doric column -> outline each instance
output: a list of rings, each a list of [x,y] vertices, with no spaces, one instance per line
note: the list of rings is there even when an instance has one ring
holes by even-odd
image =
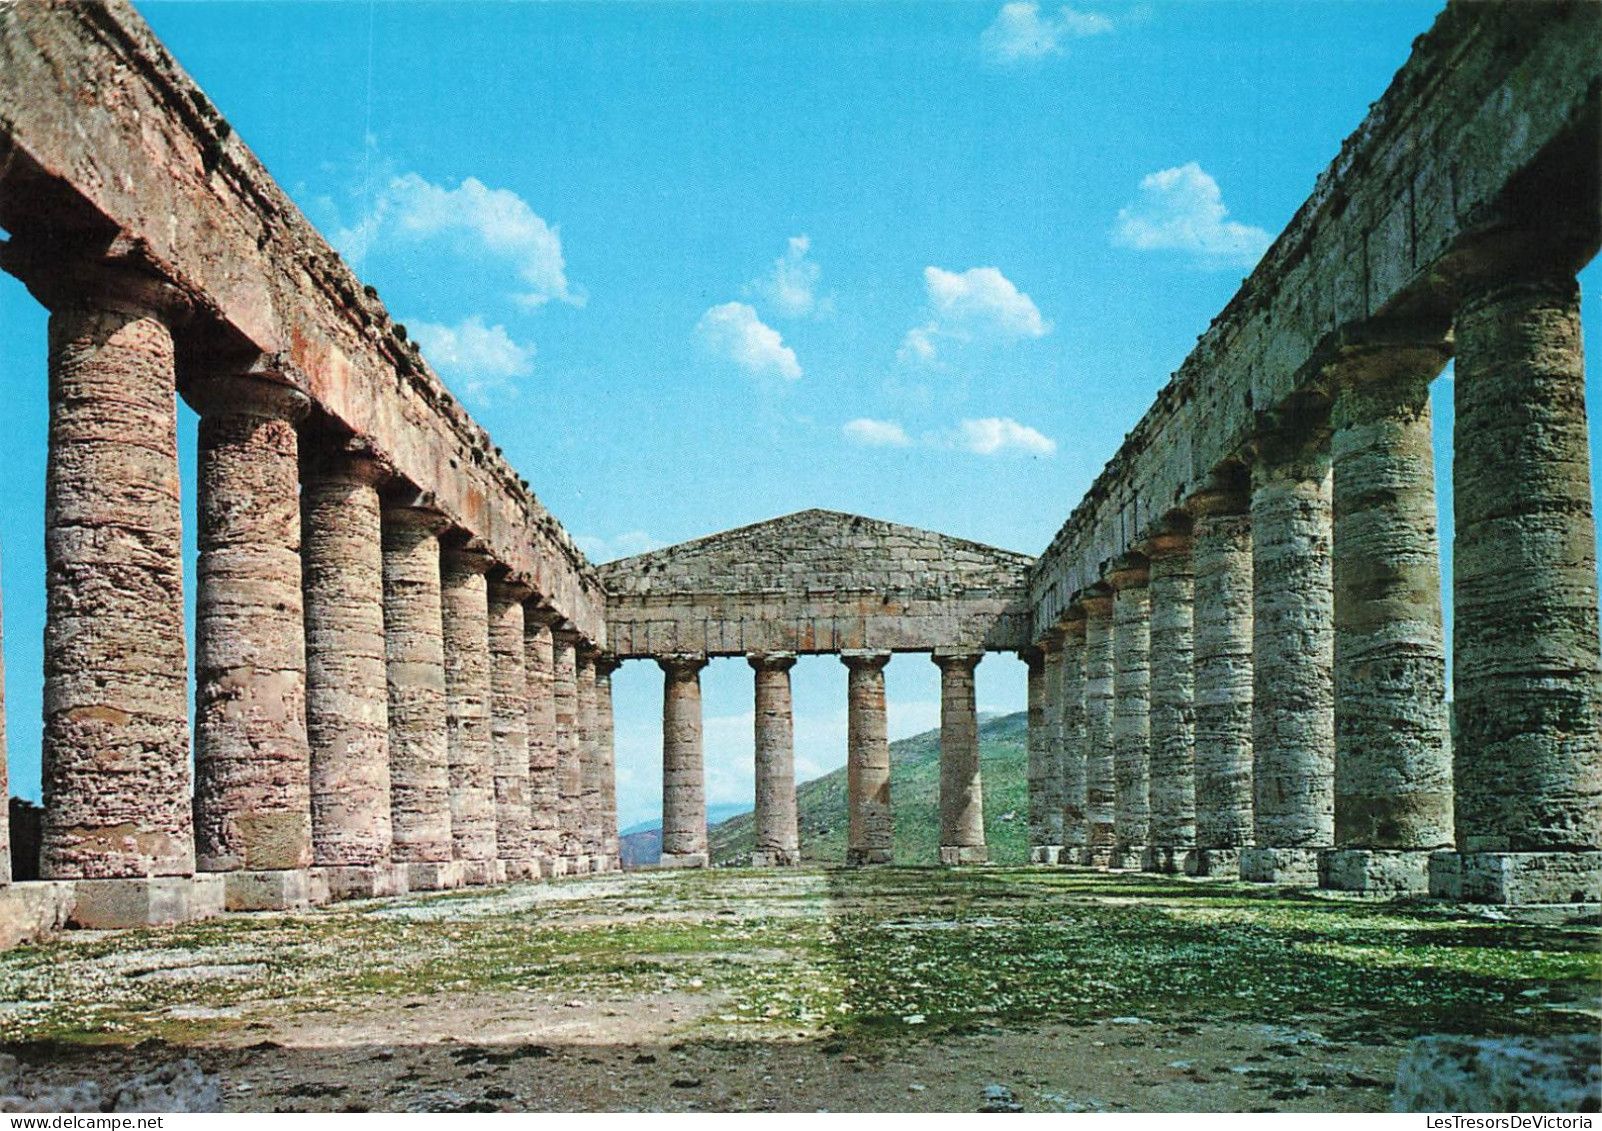
[[[306,705],[309,747],[313,858],[332,898],[364,898],[404,891],[404,868],[394,868],[384,604],[381,501],[377,489],[389,472],[370,455],[320,433],[308,432],[302,439],[302,561],[307,672]]]
[[[884,670],[891,657],[887,651],[842,650],[841,659],[848,669],[848,865],[888,864],[893,862],[892,815],[890,800],[891,767],[887,728]]]
[[[1187,505],[1193,517],[1192,560],[1194,571],[1194,671],[1196,851],[1186,870],[1193,875],[1232,878],[1239,876],[1239,851],[1251,842],[1253,829],[1252,750],[1253,688],[1253,618],[1252,539],[1247,488],[1229,482],[1192,497]]]
[[[1148,566],[1145,558],[1133,554],[1116,563],[1107,580],[1114,588],[1114,681],[1113,724],[1114,762],[1114,832],[1113,867],[1139,869],[1144,858],[1149,822],[1150,717],[1150,680],[1151,622]]]
[[[555,709],[553,621],[557,615],[530,605],[525,610],[525,662],[527,685],[527,711],[529,766],[529,795],[531,818],[531,847],[543,878],[565,874],[561,824],[561,793],[559,777],[559,747]]]
[[[1463,302],[1456,333],[1454,494],[1455,502],[1454,581],[1455,805],[1457,857],[1442,857],[1431,889],[1456,898],[1492,902],[1596,902],[1602,898],[1602,678],[1599,674],[1597,563],[1578,289],[1569,274],[1527,275],[1482,288]]]
[[[1059,620],[1061,636],[1061,656],[1058,668],[1060,687],[1058,697],[1060,704],[1062,828],[1063,846],[1059,861],[1066,864],[1077,861],[1086,846],[1087,829],[1085,680],[1086,622],[1081,614]]]
[[[1048,810],[1048,761],[1050,741],[1047,731],[1048,708],[1047,703],[1047,653],[1056,650],[1048,639],[1040,646],[1020,650],[1019,657],[1027,664],[1027,719],[1026,742],[1027,764],[1027,795],[1030,863],[1046,863],[1048,852],[1047,814]]]
[[[1334,849],[1321,859],[1322,886],[1346,890],[1387,893],[1428,891],[1428,853],[1452,844],[1452,799],[1429,383],[1445,362],[1445,349],[1378,348],[1344,366],[1334,381],[1331,427],[1334,621]]]
[[[581,637],[566,629],[556,629],[553,634],[553,703],[557,757],[558,829],[565,873],[589,872],[589,863],[583,849],[583,775],[578,727],[577,648]]]
[[[1114,818],[1115,780],[1114,772],[1113,703],[1115,670],[1112,596],[1094,591],[1077,600],[1085,612],[1084,748],[1085,754],[1085,839],[1079,863],[1106,868],[1112,859],[1115,841]]]
[[[1189,535],[1176,528],[1154,537],[1144,548],[1150,563],[1151,684],[1150,709],[1149,845],[1143,863],[1145,870],[1171,874],[1185,872],[1195,845],[1195,816],[1193,608],[1194,586]]]
[[[596,870],[602,853],[601,807],[602,779],[596,740],[595,717],[596,712],[595,663],[599,653],[585,641],[576,651],[576,697],[575,728],[578,740],[581,781],[580,813],[581,817],[582,851],[591,871]]]
[[[681,654],[657,657],[665,676],[663,716],[663,820],[661,866],[666,867],[705,867],[709,864],[702,737],[702,715],[699,673],[708,661],[704,655]]]
[[[131,926],[185,917],[163,913],[155,889],[183,887],[173,878],[194,872],[179,483],[176,438],[174,347],[167,323],[151,304],[87,297],[53,305],[49,323],[49,449],[45,487],[46,626],[44,643],[43,814],[42,876],[47,879],[106,880],[131,913],[102,916],[86,926]]]
[[[1241,876],[1253,881],[1308,885],[1316,884],[1318,853],[1333,844],[1333,769],[1334,753],[1332,584],[1330,558],[1330,460],[1323,428],[1316,419],[1277,424],[1260,437],[1252,472],[1254,675],[1253,747],[1254,830],[1252,847],[1241,852]]]
[[[497,859],[493,747],[491,733],[491,682],[486,574],[493,563],[487,555],[473,548],[446,548],[441,555],[441,570],[447,743],[450,772],[450,810],[453,858],[457,863],[464,886],[490,885],[504,878]]]
[[[297,421],[307,412],[308,399],[293,388],[254,376],[226,375],[186,382],[185,395],[199,414],[199,512],[196,620],[195,814],[199,868],[226,874],[226,904],[231,911],[304,905],[312,895],[306,868],[312,863],[309,748],[306,726],[306,674],[300,549],[301,535]]]
[[[940,668],[942,689],[940,789],[941,817],[940,863],[950,865],[986,862],[987,856],[983,809],[976,696],[974,672],[983,655],[978,653],[946,654],[937,653],[932,658]]]
[[[800,863],[798,816],[794,764],[794,746],[790,671],[797,657],[787,652],[748,655],[748,661],[754,670],[755,726],[755,843],[751,863],[758,867],[795,865]]]
[[[388,689],[389,765],[394,862],[405,867],[406,883],[411,891],[436,890],[454,886],[460,878],[452,860],[449,767],[441,589],[441,551],[438,535],[450,525],[437,511],[396,499],[387,502],[382,511],[382,551],[384,640]]]
[[[488,584],[488,632],[491,663],[491,726],[494,767],[494,797],[497,853],[511,881],[538,878],[531,845],[531,811],[528,791],[529,777],[528,726],[528,683],[525,665],[525,626],[524,602],[531,594],[530,588],[503,577],[493,577]]]
[[[603,655],[596,660],[595,671],[596,702],[595,715],[595,736],[597,755],[601,772],[601,808],[602,854],[597,871],[615,871],[621,868],[616,788],[615,735],[611,676],[621,665],[621,661],[613,655]]]

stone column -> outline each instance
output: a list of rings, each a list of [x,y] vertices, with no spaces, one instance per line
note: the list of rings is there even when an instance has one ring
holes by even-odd
[[[1428,891],[1428,853],[1452,846],[1452,799],[1429,385],[1445,361],[1444,350],[1388,348],[1358,359],[1335,379],[1331,420],[1334,620],[1334,849],[1321,859],[1320,884],[1332,888],[1385,894]]]
[[[1332,578],[1331,573],[1330,459],[1322,427],[1299,419],[1262,435],[1252,473],[1253,574],[1254,578],[1253,846],[1241,852],[1241,876],[1249,881],[1315,885],[1319,852],[1333,844],[1333,769],[1334,755]]]
[[[1114,844],[1111,867],[1138,869],[1143,862],[1149,823],[1150,716],[1150,677],[1151,624],[1148,565],[1144,558],[1134,554],[1118,562],[1108,576],[1108,582],[1115,588],[1113,614],[1114,626],[1114,676],[1113,729],[1114,757]]]
[[[312,863],[309,747],[306,714],[306,670],[301,568],[300,483],[296,423],[309,407],[304,395],[287,386],[253,376],[204,377],[186,385],[184,394],[199,414],[199,511],[196,622],[195,817],[199,868],[226,874],[226,906],[232,911],[304,906],[313,894],[307,867]]]
[[[1019,657],[1027,664],[1027,787],[1030,863],[1046,863],[1048,850],[1047,817],[1048,763],[1049,741],[1047,730],[1047,651],[1052,646],[1048,639],[1040,646],[1020,650]]]
[[[5,712],[3,631],[0,631],[0,886],[8,885],[12,880],[12,870],[10,852],[8,767]],[[3,615],[0,615],[0,624],[3,624]]]
[[[452,849],[464,886],[491,885],[505,878],[498,860],[494,795],[494,758],[491,731],[491,682],[486,574],[493,562],[477,549],[446,548],[441,557],[442,609]]]
[[[1151,644],[1149,843],[1142,867],[1149,871],[1176,875],[1186,871],[1195,847],[1196,815],[1195,811],[1193,609],[1194,584],[1189,536],[1176,530],[1156,537],[1144,547],[1150,564]]]
[[[789,653],[770,653],[748,655],[748,661],[754,670],[755,712],[755,843],[751,863],[757,867],[786,866],[800,864],[798,816],[794,767],[794,746],[790,671],[797,657]]]
[[[1111,862],[1115,843],[1114,814],[1115,795],[1113,705],[1115,667],[1112,596],[1093,592],[1076,602],[1085,610],[1084,750],[1085,754],[1085,840],[1079,863],[1104,868]]]
[[[699,673],[708,661],[704,655],[681,654],[657,657],[665,676],[663,717],[663,821],[661,867],[705,867],[709,865],[702,738],[702,718]]]
[[[565,875],[566,867],[562,839],[558,736],[555,711],[553,613],[530,606],[525,611],[525,659],[528,707],[529,795],[531,818],[531,847],[542,877]]]
[[[576,633],[562,629],[553,632],[553,705],[557,754],[558,827],[565,873],[589,872],[589,861],[583,850],[583,776],[578,722],[577,649],[580,639]]]
[[[1599,672],[1597,564],[1578,288],[1567,274],[1508,279],[1472,293],[1459,310],[1456,337],[1454,494],[1455,504],[1454,576],[1455,806],[1457,856],[1443,855],[1432,869],[1431,890],[1450,897],[1483,902],[1596,902],[1602,898],[1602,677]]]
[[[389,473],[372,456],[316,432],[303,436],[302,499],[302,563],[307,664],[306,706],[309,747],[313,861],[332,898],[366,898],[405,892],[405,869],[392,864],[393,837],[384,605],[381,501],[377,489]]]
[[[1063,847],[1058,861],[1065,864],[1077,861],[1087,845],[1087,825],[1085,678],[1086,620],[1081,616],[1059,621],[1059,628],[1062,634],[1061,657],[1058,668],[1061,684],[1059,694],[1060,705],[1062,820]]]
[[[598,871],[615,871],[621,869],[617,805],[614,715],[611,676],[622,664],[616,656],[604,655],[597,659],[595,669],[596,676],[595,741],[601,772],[601,805],[602,855]]]
[[[595,730],[596,693],[595,688],[595,664],[598,654],[587,642],[580,644],[576,653],[576,701],[575,728],[578,740],[581,782],[580,810],[581,818],[582,852],[588,863],[588,870],[595,871],[602,853],[601,808],[602,785]]]
[[[888,651],[847,650],[839,654],[848,669],[848,831],[847,864],[855,866],[893,863],[893,830],[890,798],[891,766],[887,729],[884,669],[891,657]]]
[[[974,672],[983,654],[944,654],[937,652],[932,658],[940,668],[942,689],[940,785],[941,818],[940,863],[950,865],[986,862],[987,856],[983,810],[977,711]]]
[[[390,804],[394,862],[404,867],[407,886],[412,891],[445,889],[460,881],[452,860],[449,773],[439,534],[449,527],[448,521],[434,510],[391,500],[382,509],[382,553],[384,638],[388,692]]]
[[[49,322],[49,439],[45,512],[46,624],[44,645],[42,874],[45,879],[108,881],[78,885],[79,920],[89,926],[120,927],[176,921],[190,916],[185,876],[194,871],[179,484],[173,342],[167,324],[151,305],[86,298],[75,304],[55,304]],[[105,891],[95,914],[85,918],[90,890]]]
[[[491,662],[491,728],[494,765],[494,798],[497,853],[509,880],[527,880],[539,877],[531,846],[531,811],[528,791],[529,775],[528,724],[528,681],[525,665],[525,626],[524,602],[531,594],[530,588],[500,576],[488,582],[488,633]]]
[[[1196,851],[1186,870],[1190,875],[1238,878],[1240,850],[1251,842],[1253,827],[1252,750],[1253,688],[1253,616],[1252,539],[1247,490],[1233,485],[1201,493],[1188,502],[1193,519],[1192,560],[1194,571],[1194,668]]]

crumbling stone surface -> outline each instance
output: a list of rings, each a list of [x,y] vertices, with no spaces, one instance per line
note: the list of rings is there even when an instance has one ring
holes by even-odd
[[[975,671],[982,654],[935,654],[934,659],[941,672],[940,787],[941,830],[940,843],[941,863],[981,863],[986,859],[982,785],[979,756]]]
[[[1146,844],[1149,822],[1151,608],[1147,566],[1143,557],[1114,571],[1108,580],[1116,587],[1113,606],[1114,669],[1113,692],[1114,798],[1114,866],[1139,868]]]
[[[558,750],[554,672],[554,642],[548,615],[532,610],[525,617],[525,671],[527,682],[527,714],[529,767],[530,837],[531,851],[544,868],[562,855],[559,818],[561,796],[558,775]]]
[[[891,766],[887,727],[884,669],[890,658],[889,652],[845,651],[840,657],[848,669],[848,834],[847,863],[855,865],[889,863],[893,861],[892,818],[890,806]]]
[[[494,793],[494,760],[490,727],[491,682],[486,571],[490,563],[486,556],[473,550],[446,549],[440,557],[446,702],[446,731],[450,773],[450,825],[454,860],[484,862],[497,859]]]
[[[583,783],[580,741],[577,726],[578,703],[576,637],[564,630],[553,634],[553,703],[557,757],[558,805],[558,826],[563,858],[575,862],[582,854],[582,801]]]
[[[701,694],[698,674],[708,661],[704,655],[672,655],[657,659],[664,672],[663,741],[663,792],[662,855],[664,864],[706,864],[708,851],[704,775]]]
[[[492,714],[491,726],[494,762],[494,793],[497,853],[520,878],[529,878],[532,855],[530,801],[528,791],[530,764],[528,744],[529,684],[525,666],[526,640],[524,601],[529,594],[524,587],[493,579],[488,586],[488,623],[491,664]]]
[[[93,1079],[66,1084],[39,1082],[34,1073],[11,1056],[0,1054],[0,1112],[14,1113],[35,1112],[75,1114],[112,1113],[197,1113],[222,1111],[222,1094],[218,1078],[201,1070],[194,1061],[187,1059],[149,1069],[120,1083],[104,1087]]]
[[[1115,794],[1114,739],[1114,699],[1115,659],[1112,596],[1095,595],[1080,601],[1085,613],[1084,749],[1085,771],[1085,844],[1080,863],[1105,865],[1110,861],[1115,843],[1114,816]]]
[[[1602,1111],[1602,1039],[1595,1033],[1559,1037],[1477,1038],[1453,1036],[1429,1036],[1416,1039],[1400,1065],[1392,1101],[1392,1112],[1582,1113]]]
[[[615,733],[611,676],[621,662],[612,657],[601,657],[596,660],[596,749],[602,777],[602,794],[601,798],[603,870],[615,870],[620,867],[620,848],[617,811]]]
[[[753,862],[769,865],[800,864],[799,826],[794,763],[794,733],[790,673],[797,657],[784,653],[753,655],[747,658],[754,672],[755,830]]]
[[[1167,873],[1182,869],[1185,852],[1195,845],[1195,789],[1193,689],[1194,585],[1188,536],[1175,535],[1147,548],[1150,564],[1151,648],[1150,743],[1148,867]]]

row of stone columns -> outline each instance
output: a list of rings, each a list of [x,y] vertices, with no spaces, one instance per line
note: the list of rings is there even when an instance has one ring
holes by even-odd
[[[661,863],[665,867],[705,867],[709,863],[699,674],[708,661],[703,654],[672,654],[655,658],[664,672],[663,727],[663,833]],[[889,864],[893,859],[890,795],[890,754],[886,720],[884,671],[889,651],[842,651],[848,671],[848,864]],[[794,762],[794,732],[790,672],[797,658],[791,653],[755,653],[747,656],[754,673],[755,721],[755,841],[751,863],[758,867],[796,865],[801,859]],[[984,862],[986,855],[974,672],[983,654],[958,650],[933,655],[942,672],[940,861],[949,864]]]
[[[612,665],[373,457],[310,416],[307,398],[266,371],[195,375],[181,391],[199,414],[193,788],[191,792],[173,340],[155,284],[129,281],[114,291],[57,303],[51,312],[42,875],[77,882],[78,919],[95,925],[163,921],[206,912],[213,901],[234,910],[296,906],[321,897],[351,897],[616,866],[609,675]]]
[[[1571,278],[1535,276],[1485,287],[1464,301],[1456,326],[1454,703],[1448,705],[1428,388],[1447,356],[1440,344],[1380,341],[1346,351],[1326,376],[1327,399],[1294,406],[1266,421],[1243,468],[1224,469],[1153,537],[1080,596],[1030,659],[1039,720],[1032,735],[1035,858],[1377,892],[1420,892],[1488,902],[1564,902],[1602,899],[1602,676],[1599,667],[1596,557],[1577,294]]]

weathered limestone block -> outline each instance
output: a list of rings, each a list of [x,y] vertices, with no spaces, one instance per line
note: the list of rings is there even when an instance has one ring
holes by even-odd
[[[1056,864],[1061,860],[1063,833],[1065,739],[1062,701],[1063,679],[1061,633],[1048,633],[1049,646],[1044,654],[1043,691],[1044,695],[1043,720],[1045,734],[1043,786],[1044,792],[1044,862]]]
[[[176,441],[174,346],[163,319],[133,306],[87,303],[54,308],[49,325],[50,414],[45,526],[47,616],[44,649],[43,797],[45,809],[41,872],[46,880],[184,875],[194,870],[179,483]]]
[[[707,867],[709,859],[705,801],[701,699],[699,672],[708,663],[705,655],[675,654],[656,659],[664,672],[663,743],[663,821],[661,866],[666,867]]]
[[[313,863],[321,868],[366,869],[365,889],[357,872],[331,878],[332,894],[372,895],[395,886],[390,872],[393,849],[386,650],[384,617],[382,508],[377,488],[388,473],[371,455],[343,448],[328,436],[313,433],[303,437],[302,498],[302,554],[307,665],[307,730],[309,747]]]
[[[0,951],[26,943],[46,940],[66,929],[72,917],[78,884],[71,881],[33,881],[10,884],[0,888]],[[158,878],[151,880],[85,882],[84,887],[112,886],[121,883],[155,886],[169,882],[188,882],[186,878]]]
[[[1159,536],[1145,547],[1150,564],[1151,647],[1149,845],[1142,865],[1146,870],[1170,874],[1185,873],[1195,846],[1194,633],[1194,579],[1189,536],[1178,531]]]
[[[602,778],[597,749],[595,715],[596,703],[595,680],[595,663],[599,654],[586,643],[581,644],[576,654],[576,701],[575,728],[578,739],[581,782],[580,812],[581,816],[582,852],[593,871],[601,856],[602,826],[601,812]]]
[[[891,767],[887,727],[884,669],[890,658],[890,652],[850,650],[841,652],[841,659],[848,669],[848,837],[847,860],[848,865],[888,864],[893,862],[892,818],[890,805]]]
[[[382,510],[382,554],[392,825],[394,862],[405,866],[410,890],[435,890],[452,884],[450,785],[442,613],[440,533],[449,526],[446,519],[433,510],[394,503]]]
[[[1557,1037],[1494,1037],[1426,1036],[1414,1040],[1400,1066],[1391,1105],[1394,1112],[1577,1113],[1597,1111],[1602,1105],[1602,1041],[1595,1032]]]
[[[1334,627],[1334,850],[1321,860],[1322,886],[1376,893],[1427,891],[1429,853],[1452,844],[1452,798],[1429,388],[1445,357],[1438,349],[1391,347],[1354,360],[1336,379],[1331,421]]]
[[[307,739],[298,439],[295,425],[308,408],[303,393],[253,376],[202,377],[185,386],[185,396],[199,413],[199,511],[196,620],[195,817],[199,868],[226,874],[230,910],[303,905],[309,897],[305,877],[273,874],[304,869],[312,862],[309,744]]]
[[[798,815],[794,766],[794,735],[790,671],[797,657],[786,652],[749,655],[748,661],[754,670],[755,724],[755,843],[751,864],[758,867],[795,865],[800,863]]]
[[[1078,861],[1082,864],[1103,867],[1110,865],[1115,844],[1114,815],[1115,795],[1113,709],[1115,664],[1112,596],[1094,592],[1080,598],[1078,604],[1085,610],[1085,681],[1084,685],[1085,735],[1085,842]]]
[[[1080,616],[1059,622],[1062,639],[1062,656],[1059,664],[1060,688],[1058,696],[1060,706],[1062,823],[1063,847],[1058,862],[1071,864],[1087,844],[1085,672],[1086,633],[1084,617]]]
[[[941,818],[940,863],[950,865],[986,862],[987,856],[984,822],[974,672],[983,654],[937,654],[932,657],[940,669],[942,691],[940,783]]]
[[[1330,553],[1330,460],[1321,428],[1300,421],[1263,435],[1252,471],[1254,685],[1253,736],[1254,844],[1241,855],[1241,877],[1255,881],[1310,885],[1316,883],[1318,853],[1333,843],[1333,620]]]
[[[596,748],[602,776],[602,858],[598,871],[615,871],[621,868],[616,786],[615,729],[611,676],[622,664],[615,656],[605,655],[596,660]]]
[[[1240,849],[1251,842],[1253,821],[1252,754],[1253,682],[1253,635],[1252,535],[1245,492],[1223,489],[1201,493],[1188,503],[1193,516],[1192,553],[1194,572],[1194,663],[1196,851],[1186,871],[1197,876],[1238,877]]]
[[[530,833],[532,852],[544,877],[559,875],[565,871],[561,826],[561,794],[558,772],[559,751],[555,710],[553,614],[530,606],[525,611],[525,664],[526,668],[529,769]]]
[[[494,789],[497,855],[506,865],[508,879],[524,880],[537,878],[537,866],[533,861],[531,841],[531,812],[528,791],[529,769],[528,734],[529,697],[525,658],[526,631],[524,601],[532,594],[528,588],[500,577],[489,581],[487,594],[489,642],[491,661],[491,730],[494,759]]]
[[[1115,790],[1113,868],[1139,868],[1144,857],[1149,823],[1150,711],[1150,675],[1151,623],[1148,567],[1144,557],[1124,558],[1107,577],[1115,589],[1113,602],[1114,668],[1113,737]]]
[[[1602,677],[1599,673],[1597,564],[1578,289],[1570,277],[1516,279],[1485,288],[1464,302],[1457,321],[1455,456],[1454,639],[1456,842],[1464,858],[1456,890],[1449,870],[1431,890],[1452,898],[1547,902],[1602,899]]]
[[[486,555],[473,549],[444,549],[441,558],[441,579],[447,742],[450,772],[450,810],[453,859],[461,864],[463,883],[470,885],[492,884],[496,879],[496,819],[494,799],[494,762],[490,723],[492,691],[491,684],[486,573],[493,563]]]
[[[1030,863],[1045,863],[1048,849],[1046,826],[1047,798],[1047,755],[1049,740],[1046,730],[1047,706],[1047,650],[1053,650],[1048,640],[1043,647],[1034,647],[1020,651],[1019,656],[1027,665],[1027,719],[1026,742]]]
[[[588,871],[588,861],[583,851],[582,804],[583,782],[580,740],[577,727],[578,699],[576,650],[581,638],[569,631],[561,629],[553,631],[553,658],[552,675],[554,726],[557,748],[558,828],[564,870],[569,873]]]

